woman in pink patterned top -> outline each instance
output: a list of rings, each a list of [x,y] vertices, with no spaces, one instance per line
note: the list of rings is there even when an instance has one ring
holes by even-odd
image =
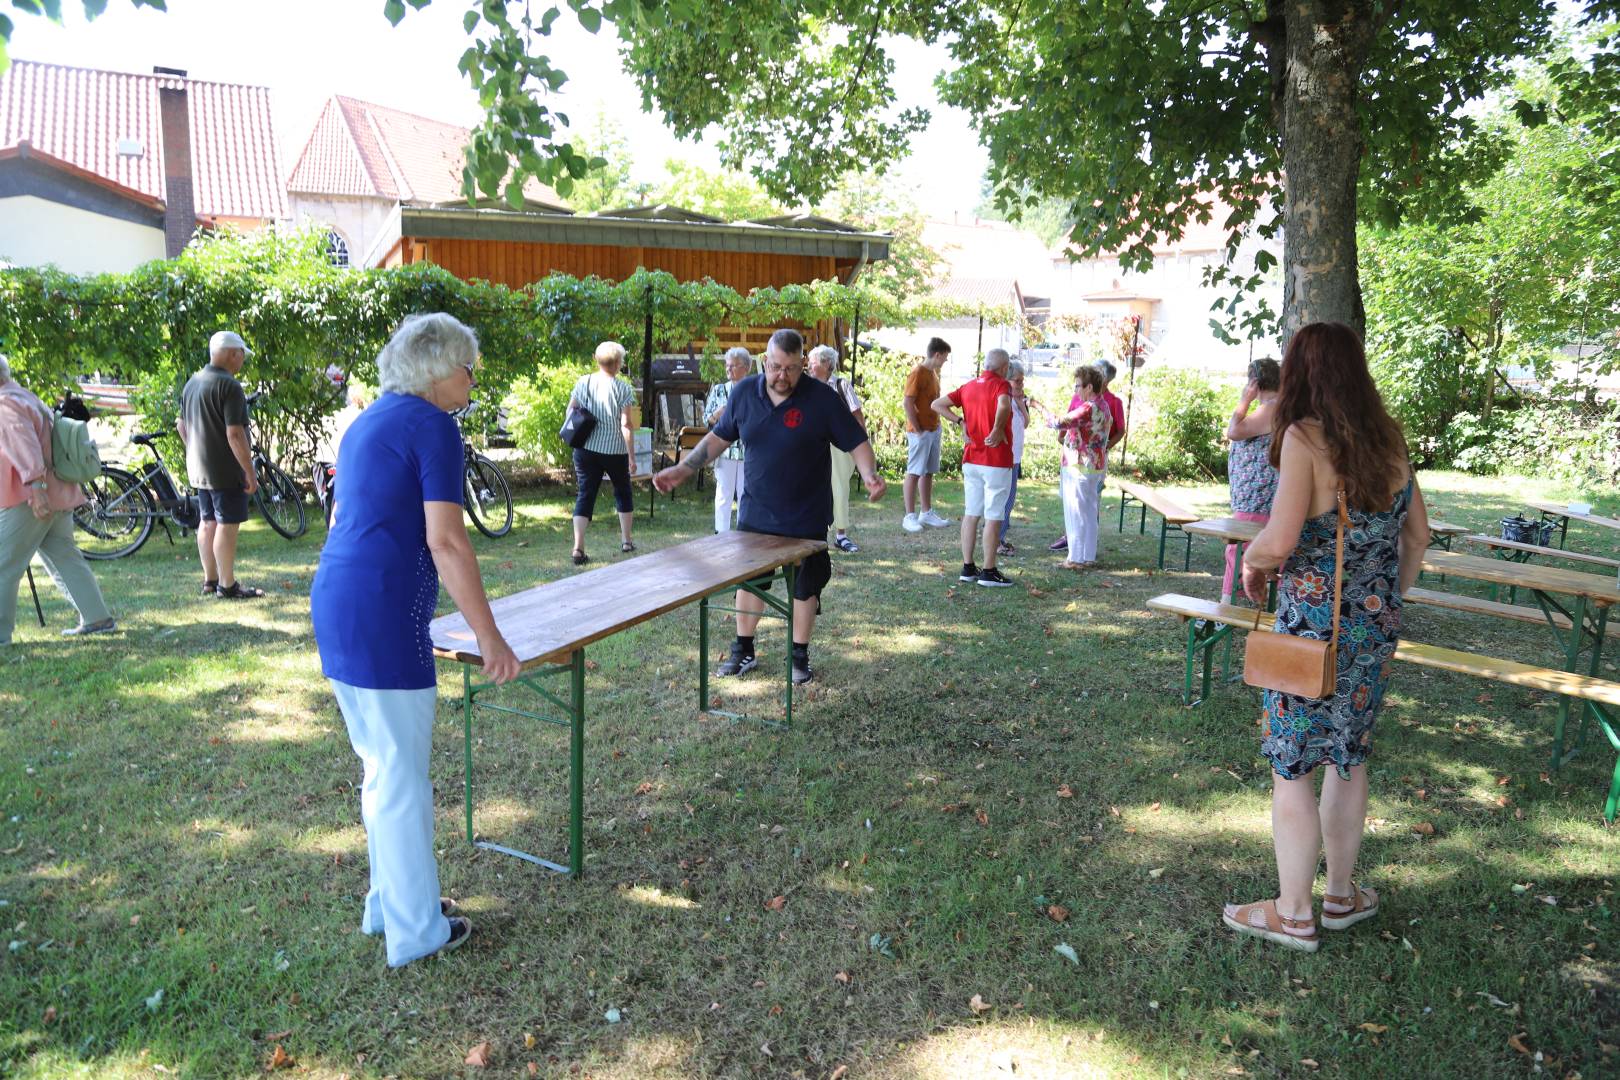
[[[1103,374],[1093,366],[1084,365],[1076,370],[1076,403],[1067,414],[1052,422],[1062,433],[1061,487],[1069,555],[1062,563],[1063,568],[1077,570],[1091,567],[1096,562],[1099,527],[1101,487],[1105,472],[1111,413],[1101,398],[1104,387]]]
[[[115,625],[91,570],[75,543],[72,510],[87,501],[80,487],[59,480],[51,470],[51,412],[39,399],[12,379],[7,358],[0,354],[0,647],[11,643],[20,582],[33,555],[38,551],[55,581],[80,613],[79,626],[62,632],[65,637],[113,630]]]

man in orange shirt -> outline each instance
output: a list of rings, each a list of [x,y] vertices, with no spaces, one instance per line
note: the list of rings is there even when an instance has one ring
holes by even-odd
[[[903,405],[906,417],[907,463],[903,486],[905,513],[901,526],[908,532],[921,532],[924,526],[945,527],[951,523],[932,509],[933,480],[940,467],[941,447],[940,419],[931,406],[940,393],[939,372],[949,357],[952,348],[941,338],[933,337],[928,344],[926,359],[911,370],[904,388]]]

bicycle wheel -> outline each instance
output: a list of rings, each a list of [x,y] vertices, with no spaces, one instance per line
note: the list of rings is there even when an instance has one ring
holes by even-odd
[[[157,512],[154,501],[142,482],[131,472],[112,466],[104,466],[100,477],[81,486],[89,501],[73,511],[77,545],[88,559],[107,560],[129,555],[138,550],[150,536],[153,519]]]
[[[464,505],[475,526],[488,537],[497,538],[506,535],[511,529],[513,517],[513,506],[508,483],[497,465],[485,456],[474,453],[466,463],[464,473]]]
[[[294,539],[306,532],[307,524],[301,493],[290,477],[276,465],[262,459],[257,461],[255,469],[259,487],[254,497],[262,514],[274,530],[287,539]]]

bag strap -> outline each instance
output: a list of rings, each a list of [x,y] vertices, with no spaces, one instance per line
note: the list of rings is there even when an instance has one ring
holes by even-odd
[[[1334,597],[1330,654],[1336,657],[1341,619],[1340,613],[1342,590],[1344,543],[1344,527],[1348,519],[1344,488],[1341,482],[1336,491],[1337,514],[1335,562]]]

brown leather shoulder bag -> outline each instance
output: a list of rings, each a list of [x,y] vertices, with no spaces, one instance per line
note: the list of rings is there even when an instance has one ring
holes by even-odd
[[[1331,638],[1325,641],[1276,632],[1251,632],[1247,640],[1243,678],[1245,684],[1296,696],[1318,699],[1329,697],[1335,692],[1343,571],[1344,531],[1347,518],[1343,485],[1336,491],[1337,515],[1334,590]],[[1253,631],[1258,631],[1261,611],[1257,609]]]

